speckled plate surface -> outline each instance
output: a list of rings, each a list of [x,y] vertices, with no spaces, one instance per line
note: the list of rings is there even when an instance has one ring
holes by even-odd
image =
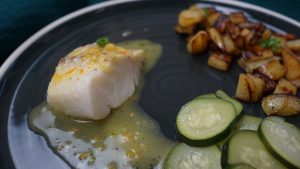
[[[207,59],[207,54],[192,58],[186,51],[184,38],[176,34],[173,30],[177,20],[178,12],[195,2],[155,1],[113,1],[99,4],[77,11],[58,20],[44,28],[29,39],[15,51],[0,69],[0,147],[0,168],[7,169],[65,169],[70,168],[50,150],[42,137],[31,132],[27,125],[27,115],[33,108],[45,99],[47,86],[58,60],[71,50],[81,45],[93,42],[99,37],[108,36],[113,43],[131,39],[149,39],[164,46],[162,57],[146,77],[146,83],[139,104],[145,111],[158,122],[164,134],[171,139],[176,139],[174,125],[177,112],[183,104],[200,94],[222,89],[232,95],[234,94],[238,79],[238,75],[242,70],[234,63],[229,72],[221,72],[210,68],[206,65]],[[221,10],[229,11],[236,10],[242,10],[253,16],[257,20],[265,22],[274,27],[294,34],[300,37],[300,23],[271,11],[251,5],[234,1],[223,2],[219,1],[197,1],[197,3],[208,5],[215,5]],[[247,104],[244,109],[245,113],[257,116],[264,117],[259,104]],[[300,115],[287,119],[292,123],[300,127]]]

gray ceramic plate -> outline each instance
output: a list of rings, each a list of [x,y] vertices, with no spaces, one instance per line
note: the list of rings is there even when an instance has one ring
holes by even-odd
[[[99,4],[77,11],[58,20],[41,30],[21,45],[9,58],[0,69],[0,126],[0,168],[9,169],[64,169],[69,167],[50,150],[43,138],[29,130],[27,124],[27,115],[33,108],[45,99],[47,86],[58,60],[71,50],[81,45],[93,42],[99,37],[108,36],[112,41],[117,42],[132,39],[149,39],[163,46],[163,55],[157,64],[146,77],[146,84],[139,103],[144,110],[159,123],[163,133],[171,139],[176,139],[174,126],[176,114],[181,106],[189,100],[200,94],[222,89],[232,95],[234,94],[239,74],[242,70],[235,64],[231,67],[230,71],[225,73],[209,68],[206,64],[207,56],[192,57],[188,55],[186,51],[184,38],[177,35],[173,30],[177,20],[178,12],[195,2],[155,1],[113,1]],[[298,22],[266,9],[236,1],[197,1],[198,3],[208,5],[215,5],[220,9],[228,11],[237,10],[245,11],[256,19],[284,31],[290,32],[300,37],[300,26]],[[264,115],[259,105],[253,104],[247,104],[244,109],[245,113],[263,117]],[[300,116],[287,119],[300,127]],[[124,38],[123,33],[129,30],[132,34]]]

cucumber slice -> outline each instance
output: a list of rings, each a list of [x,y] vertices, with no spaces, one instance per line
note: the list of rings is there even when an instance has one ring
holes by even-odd
[[[256,117],[248,115],[243,115],[239,121],[237,123],[235,128],[239,130],[250,130],[257,131],[260,124],[262,120],[261,118]]]
[[[220,147],[221,150],[223,146],[229,139],[233,134],[240,130],[250,130],[257,131],[260,124],[262,120],[261,118],[256,117],[248,115],[243,115],[238,121],[235,127],[231,132],[228,137],[221,141],[217,143],[217,146]]]
[[[217,97],[214,93],[211,93],[207,94],[201,95],[193,99],[197,99],[210,98],[217,98]]]
[[[243,105],[237,100],[232,98],[225,93],[224,91],[220,90],[219,89],[216,93],[217,97],[218,97],[225,100],[231,102],[234,106],[238,117],[240,115],[243,109]]]
[[[264,119],[259,128],[259,134],[263,142],[270,151],[276,157],[284,164],[290,168],[300,168],[300,131],[297,127],[292,125],[292,124],[285,122],[283,118],[277,117],[268,117]]]
[[[255,168],[258,169],[288,169],[274,157],[270,154],[264,145],[261,141],[256,131],[245,130],[243,131],[239,131],[233,135],[229,141],[225,144],[222,155],[222,165],[226,166],[228,165],[241,164],[241,163],[250,165]]]
[[[240,130],[250,130],[257,131],[260,124],[262,120],[261,118],[256,117],[248,115],[243,115],[238,121],[235,127],[231,132],[228,137],[221,141],[217,143],[217,145],[221,150],[223,146],[229,139],[234,133]]]
[[[256,169],[251,166],[246,164],[245,164],[238,164],[234,165],[228,166],[224,169]]]
[[[221,169],[221,165],[220,163],[221,157],[221,153],[219,149],[215,146],[203,147],[191,147],[183,143],[182,143],[172,148],[167,157],[165,162],[164,169],[203,169],[201,168],[210,169]]]
[[[236,117],[235,110],[234,106],[230,103],[221,99],[213,98],[198,99],[193,100],[184,105],[177,116],[176,122],[176,126],[180,137],[182,141],[190,145],[202,146],[214,144],[223,139],[229,134],[234,123]]]

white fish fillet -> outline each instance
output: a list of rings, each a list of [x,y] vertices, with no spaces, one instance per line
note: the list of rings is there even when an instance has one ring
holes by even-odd
[[[143,57],[143,50],[127,50],[108,43],[104,48],[100,47],[96,44],[90,44],[76,49],[66,56],[65,58],[61,59],[49,84],[47,99],[48,103],[57,110],[78,118],[91,119],[97,120],[105,118],[110,112],[111,108],[115,108],[121,105],[125,101],[134,93],[135,89],[139,82],[140,73]]]

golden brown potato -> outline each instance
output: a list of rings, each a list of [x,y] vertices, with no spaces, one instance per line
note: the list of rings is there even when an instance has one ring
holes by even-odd
[[[230,54],[232,54],[236,53],[237,49],[236,45],[235,44],[231,38],[228,34],[224,34],[226,35],[223,35],[223,41],[225,49],[226,52]]]
[[[285,76],[286,71],[285,67],[281,64],[279,60],[272,60],[267,63],[259,67],[258,70],[259,72],[265,75],[271,79],[274,80],[278,80]]]
[[[246,45],[245,38],[241,36],[238,36],[235,40],[235,42],[236,46],[240,49],[245,49],[246,47]]]
[[[199,54],[203,52],[207,49],[208,40],[208,36],[207,32],[203,31],[199,31],[198,33],[188,40],[187,47],[188,52],[192,54]]]
[[[299,81],[300,79],[300,63],[295,54],[290,50],[286,48],[282,48],[282,53],[284,64],[287,70],[286,74],[286,78],[291,81]]]
[[[262,58],[262,59],[258,57],[254,58],[256,57],[248,58],[250,59],[245,59],[245,57],[241,57],[238,61],[238,65],[246,71],[246,72],[251,73],[256,69],[264,65],[265,65],[271,61],[279,61],[280,59],[281,58],[277,57],[273,56],[275,57]]]
[[[296,40],[297,39],[295,35],[290,33],[280,34],[282,33],[273,32],[274,35],[278,37],[280,37],[289,41],[292,40]]]
[[[266,58],[270,58],[274,55],[264,54],[264,52],[263,52],[264,50],[260,50],[262,51],[257,51],[253,52],[249,51],[243,51],[242,53],[242,57],[245,61],[249,62],[256,61],[260,61],[268,59]],[[277,57],[278,59],[280,58],[278,57]]]
[[[272,34],[271,30],[267,29],[266,28],[262,35],[262,39],[261,37],[262,40],[266,40],[270,38]]]
[[[178,25],[176,25],[175,28],[175,32],[179,33],[180,34],[192,34],[194,32],[195,28],[194,27],[190,27],[184,28]]]
[[[295,40],[289,41],[287,43],[287,47],[292,50],[296,51],[300,51],[300,39]]]
[[[227,27],[227,25],[229,22],[229,17],[227,15],[221,14],[218,18],[214,25],[215,28],[222,34],[224,33]]]
[[[243,29],[242,30],[240,34],[243,38],[244,39],[244,43],[246,43],[243,45],[251,44],[250,43],[255,34],[255,31],[247,28],[245,28]]]
[[[261,79],[250,74],[240,74],[239,79],[238,85],[237,87],[235,96],[236,98],[244,101],[253,102],[259,101],[262,96],[265,86],[265,82]]]
[[[247,46],[247,50],[253,52],[260,52],[264,50],[267,50],[258,44],[254,44],[254,45]]]
[[[261,79],[252,75],[253,74],[247,74],[247,75],[251,80],[253,83],[255,87],[255,89],[251,90],[252,94],[252,99],[253,101],[257,101],[260,100],[263,94],[265,86],[265,82]]]
[[[206,27],[209,28],[213,26],[219,17],[220,15],[220,13],[216,13],[209,15],[206,19]]]
[[[296,95],[297,91],[297,87],[292,83],[289,81],[285,79],[281,79],[278,83],[275,89],[274,94],[283,93],[287,94]]]
[[[205,17],[205,13],[201,10],[184,10],[180,12],[178,19],[178,24],[182,27],[184,28],[193,27],[198,24],[202,22],[203,21]]]
[[[222,37],[220,33],[217,29],[213,28],[210,28],[208,31],[210,37],[213,42],[222,50],[224,50],[224,45]]]
[[[265,83],[264,93],[272,93],[275,89],[277,85],[277,82],[271,79],[263,74],[262,74],[259,72],[255,70],[253,73],[254,76],[258,77],[264,81]]]
[[[266,58],[274,56],[274,54],[272,50],[266,49],[262,49],[264,50],[260,51],[262,57],[265,58]]]
[[[194,4],[190,6],[189,9],[190,10],[202,10],[202,9],[199,5],[195,4]]]
[[[236,39],[240,34],[240,27],[236,24],[234,24],[230,22],[227,24],[227,31],[232,39]]]
[[[208,61],[208,65],[216,69],[223,71],[227,71],[230,65],[232,60],[232,56],[230,55],[225,54],[221,53],[214,52],[210,54]]]
[[[247,20],[245,16],[242,12],[233,12],[235,13],[231,13],[230,16],[230,21],[233,23],[238,24],[246,22]]]
[[[298,114],[300,111],[300,99],[295,96],[287,94],[273,94],[263,98],[262,103],[262,107],[265,113],[270,116],[271,115],[286,116],[290,116]]]
[[[239,34],[244,37],[251,33],[251,30],[247,28],[243,28],[245,29],[242,29],[241,33]]]
[[[248,79],[247,75],[245,74],[240,74],[239,77],[239,79],[236,91],[235,97],[238,99],[246,101],[250,101],[251,99],[251,92],[249,88],[250,86],[247,84],[249,83],[247,79]]]
[[[253,44],[252,39],[253,39],[255,35],[255,31],[253,30],[251,30],[249,34],[246,36],[245,37],[245,41],[246,45]]]

